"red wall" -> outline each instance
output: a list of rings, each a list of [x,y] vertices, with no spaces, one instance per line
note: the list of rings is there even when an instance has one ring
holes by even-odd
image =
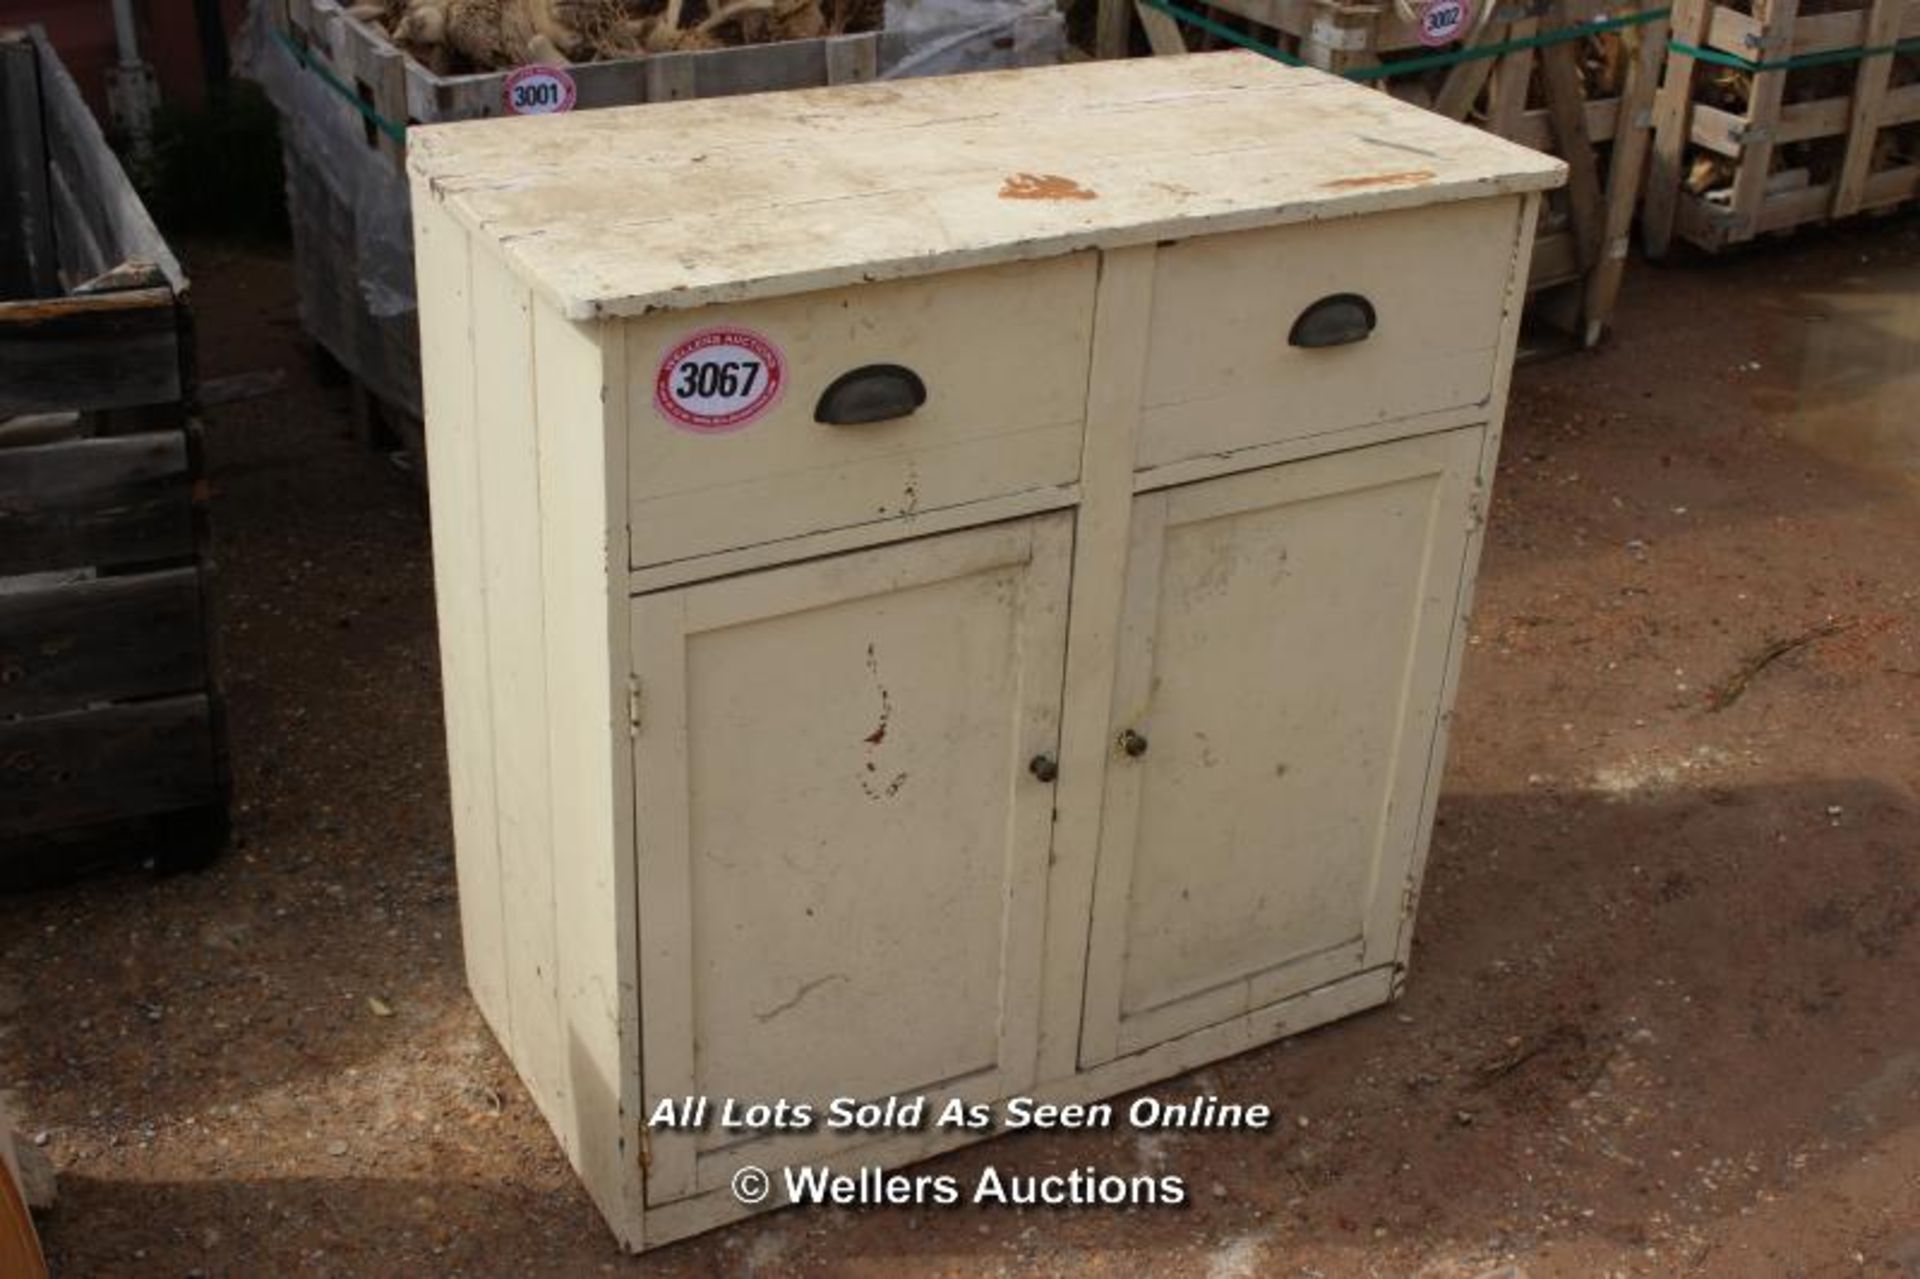
[[[0,0],[0,26],[42,25],[98,116],[106,120],[105,75],[117,60],[111,0]],[[203,105],[206,75],[192,0],[132,0],[143,57],[156,73],[162,103],[192,110]],[[230,38],[245,11],[246,0],[219,0]]]

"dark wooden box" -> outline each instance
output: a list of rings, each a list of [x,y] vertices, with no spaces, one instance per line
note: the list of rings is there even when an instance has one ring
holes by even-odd
[[[192,415],[193,361],[187,281],[43,32],[0,29],[0,344],[0,882],[72,872],[108,853],[136,852],[163,864],[197,864],[224,844],[229,786],[221,706],[211,657],[206,519],[199,428]]]

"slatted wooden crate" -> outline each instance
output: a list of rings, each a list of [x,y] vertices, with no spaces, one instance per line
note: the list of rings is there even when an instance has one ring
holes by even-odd
[[[1643,232],[1649,253],[1664,253],[1675,237],[1711,252],[1765,234],[1905,204],[1920,193],[1920,0],[1872,0],[1822,12],[1803,12],[1799,0],[1754,0],[1750,12],[1710,0],[1677,0],[1673,16],[1673,45],[1655,113],[1656,131],[1643,214]]]
[[[140,837],[140,850],[175,865],[202,861],[225,840],[227,790],[224,737],[208,629],[206,536],[198,432],[189,412],[194,366],[186,278],[146,213],[65,69],[39,31],[0,31],[0,132],[9,140],[0,172],[0,520],[0,879],[71,870],[73,861]]]
[[[271,55],[289,54],[323,91],[308,95],[282,135],[303,322],[312,337],[355,378],[359,412],[416,449],[420,447],[420,374],[403,164],[408,126],[502,115],[510,72],[442,76],[431,71],[333,0],[270,0]],[[870,80],[914,54],[918,46],[904,32],[876,31],[732,48],[670,53],[571,65],[566,70],[577,88],[576,110],[813,87]],[[1016,25],[1006,57],[1015,66],[1041,60],[1059,30],[1057,17]],[[354,163],[367,153],[387,162],[385,168]],[[373,258],[394,253],[406,258],[397,264]],[[284,118],[289,103],[276,93]]]
[[[1530,4],[1501,4],[1463,39],[1437,49],[1422,42],[1417,15],[1404,14],[1392,3],[1318,3],[1311,0],[1216,0],[1207,6],[1178,0],[1143,0],[1134,6],[1156,53],[1209,44],[1244,44],[1377,86],[1390,94],[1562,158],[1569,164],[1570,180],[1543,208],[1529,281],[1535,314],[1587,346],[1599,341],[1610,321],[1626,257],[1650,133],[1650,112],[1667,34],[1664,8],[1607,13],[1596,0],[1551,0]]]

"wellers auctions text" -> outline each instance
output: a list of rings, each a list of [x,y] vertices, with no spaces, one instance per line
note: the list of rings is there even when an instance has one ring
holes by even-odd
[[[794,1205],[857,1207],[990,1205],[1026,1207],[1177,1206],[1187,1203],[1188,1193],[1183,1179],[1175,1175],[1103,1175],[1092,1167],[1038,1175],[1004,1173],[991,1166],[982,1169],[969,1187],[957,1175],[889,1172],[878,1167],[865,1167],[853,1172],[837,1172],[822,1166],[793,1166],[782,1170],[787,1202]]]

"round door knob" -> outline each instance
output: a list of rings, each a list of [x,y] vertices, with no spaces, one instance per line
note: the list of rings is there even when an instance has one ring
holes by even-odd
[[[1044,783],[1052,783],[1058,777],[1058,765],[1056,759],[1050,754],[1043,753],[1033,756],[1028,768],[1035,778]]]
[[[1130,728],[1123,732],[1120,737],[1119,743],[1124,753],[1130,757],[1139,758],[1147,752],[1148,742],[1144,736]]]

